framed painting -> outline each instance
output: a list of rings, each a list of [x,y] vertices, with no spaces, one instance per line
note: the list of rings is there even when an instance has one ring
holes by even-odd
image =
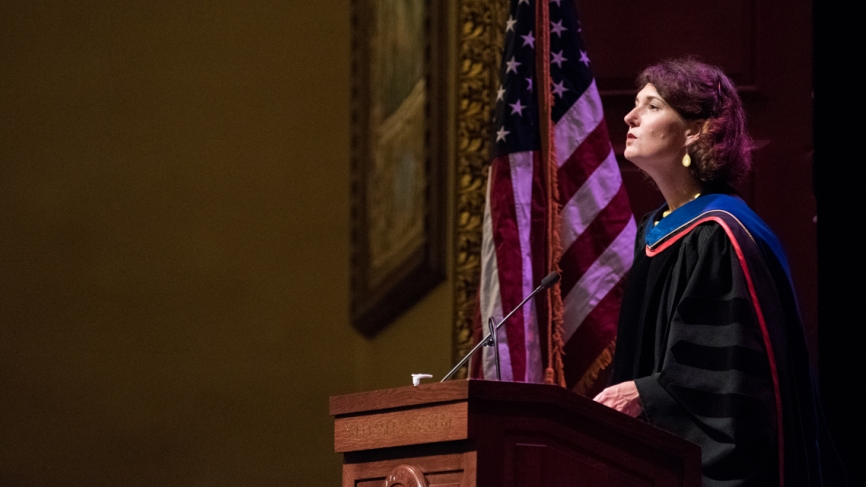
[[[447,123],[449,74],[447,3],[435,0],[352,0],[352,160],[351,313],[353,325],[366,336],[373,336],[419,300],[445,278],[445,225],[449,128]]]

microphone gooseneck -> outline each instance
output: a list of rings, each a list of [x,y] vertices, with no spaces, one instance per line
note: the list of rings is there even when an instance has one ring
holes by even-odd
[[[524,304],[542,290],[549,288],[559,282],[561,275],[555,271],[549,274],[541,281],[540,285],[527,296],[493,328],[491,325],[491,331],[483,339],[478,342],[475,347],[466,354],[463,358],[440,382],[444,382],[457,372],[474,354],[480,348],[495,338],[497,330],[517,311],[522,308]],[[489,326],[494,322],[491,316]],[[498,353],[498,345],[496,350]],[[498,369],[498,359],[497,364]]]

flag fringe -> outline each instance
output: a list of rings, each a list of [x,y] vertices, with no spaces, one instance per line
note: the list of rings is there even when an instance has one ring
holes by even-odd
[[[601,372],[607,368],[612,362],[616,346],[614,338],[593,362],[574,387],[572,391],[585,396],[595,385]]]

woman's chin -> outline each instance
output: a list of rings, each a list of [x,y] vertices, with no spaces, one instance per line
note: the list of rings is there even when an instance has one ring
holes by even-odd
[[[643,158],[633,150],[629,150],[627,147],[623,154],[623,157],[630,162],[639,167],[642,167]]]

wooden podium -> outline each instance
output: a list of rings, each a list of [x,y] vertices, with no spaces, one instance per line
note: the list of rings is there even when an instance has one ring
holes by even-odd
[[[657,486],[697,487],[701,485],[700,448],[694,444],[557,386],[474,380],[452,381],[330,397],[330,414],[335,417],[335,451],[344,455],[342,487],[510,487],[555,486],[630,487]]]

